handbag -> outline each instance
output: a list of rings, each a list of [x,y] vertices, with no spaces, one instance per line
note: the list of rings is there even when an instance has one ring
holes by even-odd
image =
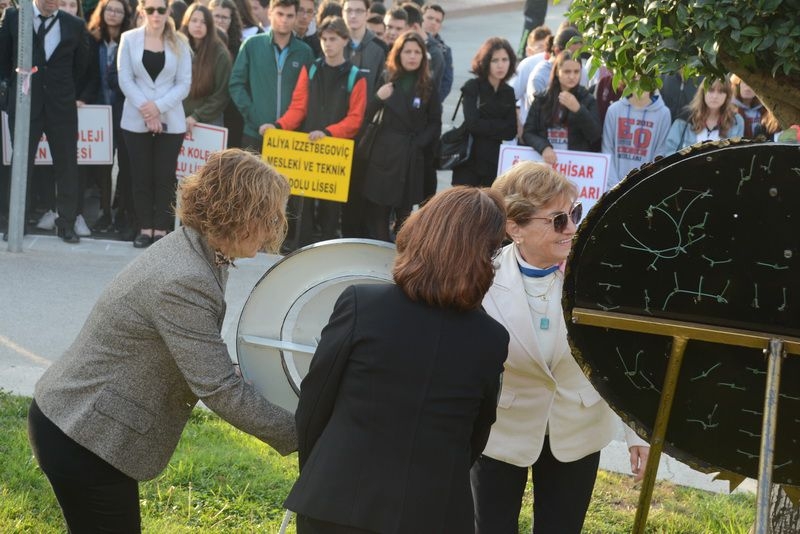
[[[359,140],[355,150],[355,156],[360,159],[369,161],[375,140],[382,123],[384,109],[382,105],[374,114],[370,122],[366,125],[364,133]]]
[[[438,162],[438,170],[451,170],[463,164],[470,158],[473,141],[472,135],[468,131],[466,127],[466,120],[460,126],[452,128],[441,135],[440,140],[440,152]],[[451,120],[454,121],[463,98],[463,93],[459,99]]]

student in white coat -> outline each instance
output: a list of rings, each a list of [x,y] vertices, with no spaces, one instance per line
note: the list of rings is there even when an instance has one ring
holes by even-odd
[[[534,499],[533,534],[579,534],[589,504],[599,462],[599,451],[612,440],[620,421],[585,376],[570,352],[561,304],[563,275],[558,266],[568,257],[581,213],[576,187],[551,167],[542,163],[521,162],[496,180],[492,187],[505,197],[507,210],[507,234],[514,242],[505,247],[497,258],[495,280],[483,302],[486,312],[505,326],[511,337],[495,422],[487,446],[470,471],[475,504],[475,534],[515,534],[529,467],[532,471]],[[627,429],[632,471],[641,479],[649,450],[647,444]]]
[[[145,18],[145,25],[122,34],[119,47],[118,62],[119,86],[126,97],[121,120],[121,127],[129,154],[133,187],[134,206],[140,225],[139,235],[134,239],[134,247],[144,248],[163,237],[174,224],[172,209],[176,196],[176,164],[186,129],[183,101],[190,92],[192,67],[191,50],[184,36],[176,32],[168,12],[166,0],[139,0],[139,11]]]

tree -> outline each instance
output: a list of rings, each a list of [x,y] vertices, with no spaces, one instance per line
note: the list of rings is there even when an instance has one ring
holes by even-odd
[[[771,110],[784,128],[800,122],[800,25],[798,19],[800,0],[572,0],[568,15],[584,34],[594,65],[605,64],[614,74],[614,83],[625,82],[633,90],[652,90],[661,86],[659,75],[681,72],[687,77],[697,73],[716,78],[733,72],[751,86],[765,106]]]

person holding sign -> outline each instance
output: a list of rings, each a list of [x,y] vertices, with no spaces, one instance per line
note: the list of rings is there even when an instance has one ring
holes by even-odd
[[[551,81],[546,92],[534,100],[523,129],[523,142],[538,152],[546,163],[554,165],[557,160],[554,149],[596,152],[601,138],[602,129],[595,97],[584,87],[580,85],[582,65],[578,58],[568,51],[562,51],[556,59],[551,72]]]
[[[429,72],[425,41],[417,32],[406,32],[396,39],[387,59],[386,72],[387,81],[376,92],[376,99],[369,104],[367,116],[372,118],[382,108],[382,119],[367,159],[363,194],[365,198],[365,220],[369,238],[390,241],[389,224],[392,208],[408,208],[423,201],[424,149],[437,141],[441,130],[441,103]]]
[[[500,195],[485,189],[456,187],[437,194],[409,217],[397,236],[397,254],[393,270],[394,284],[351,285],[340,295],[302,383],[296,415],[300,475],[284,505],[297,513],[297,534],[374,533],[471,533],[474,521],[468,470],[484,447],[496,409],[496,401],[509,338],[507,332],[481,309],[481,301],[494,276],[492,258],[503,240],[505,214]]]
[[[313,63],[309,69],[302,68],[289,108],[274,124],[268,124],[266,129],[275,128],[308,132],[310,141],[315,142],[327,136],[353,140],[359,130],[364,118],[366,103],[366,80],[357,67],[345,59],[343,51],[349,40],[349,32],[345,21],[339,16],[325,18],[317,29],[324,56]],[[322,230],[322,240],[334,239],[340,236],[339,222],[341,210],[340,203],[327,200],[319,200],[318,211],[318,221]],[[290,203],[298,213],[297,222],[300,226],[299,241],[300,246],[312,243],[312,234],[314,223],[314,200],[292,197]]]
[[[221,126],[223,122],[223,112],[228,104],[229,100],[227,87],[232,65],[231,56],[216,30],[212,13],[207,7],[194,2],[189,7],[183,18],[180,30],[187,38],[193,52],[192,67],[192,81],[188,97],[184,99],[183,105],[186,116],[186,130],[190,133],[197,122]]]
[[[292,33],[300,0],[271,0],[269,14],[271,27],[268,32],[252,36],[244,42],[234,63],[229,83],[230,96],[244,118],[243,146],[261,153],[263,145],[263,135],[267,125],[272,124],[286,111],[302,68],[314,60],[311,48]]]
[[[152,479],[164,469],[198,400],[236,427],[259,438],[284,455],[296,450],[296,431],[291,413],[269,402],[237,372],[220,333],[225,310],[224,293],[230,265],[236,258],[253,257],[264,248],[275,252],[286,232],[284,208],[289,191],[288,181],[257,156],[236,148],[212,154],[203,169],[181,181],[178,213],[184,225],[140,255],[119,274],[101,296],[73,345],[40,377],[29,412],[29,436],[35,456],[53,488],[71,532],[140,532],[138,481]]]
[[[118,56],[119,85],[125,96],[121,125],[129,153],[134,186],[134,202],[140,230],[133,243],[134,247],[143,248],[164,237],[175,224],[171,209],[175,201],[176,166],[186,127],[182,101],[189,93],[191,85],[191,51],[183,35],[176,32],[167,10],[166,0],[139,0],[139,9],[146,17],[145,25],[122,34]]]
[[[475,506],[475,534],[517,534],[519,514],[530,468],[532,472],[534,498],[533,533],[580,534],[595,482],[601,449],[612,440],[620,421],[590,383],[571,354],[561,302],[563,277],[559,267],[568,257],[582,212],[575,185],[549,165],[527,161],[518,164],[495,180],[492,189],[505,196],[507,212],[506,233],[514,242],[504,248],[497,258],[495,280],[482,303],[486,312],[506,327],[511,338],[496,418],[485,451],[472,467],[471,477]],[[649,449],[629,428],[627,433],[632,470],[641,479]]]

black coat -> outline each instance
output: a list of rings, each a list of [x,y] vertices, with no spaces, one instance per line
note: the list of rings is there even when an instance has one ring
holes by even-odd
[[[390,97],[382,102],[377,98],[370,102],[367,109],[366,120],[371,120],[376,111],[383,105],[383,118],[366,165],[366,174],[363,195],[372,202],[381,206],[410,207],[424,200],[423,188],[424,164],[423,150],[438,140],[441,130],[441,105],[437,92],[432,90],[426,102],[421,102],[415,95],[406,93],[398,84]]]
[[[579,85],[573,91],[580,105],[580,109],[574,113],[564,109],[567,115],[566,124],[568,131],[568,149],[578,151],[597,152],[602,133],[602,124],[600,120],[598,107],[595,97],[585,88]],[[525,123],[523,133],[523,142],[541,154],[547,148],[553,148],[547,136],[547,129],[553,126],[553,121],[549,114],[544,108],[545,96],[540,94],[534,101]]]
[[[513,88],[502,82],[496,91],[488,81],[474,78],[467,81],[461,89],[463,99],[462,102],[464,118],[467,129],[473,138],[472,152],[468,161],[458,168],[465,167],[483,177],[496,177],[500,146],[503,140],[511,140],[516,136],[517,130],[516,101]]]
[[[296,416],[301,473],[284,506],[311,518],[385,534],[462,534],[473,530],[473,504],[468,470],[485,446],[495,415],[499,378],[507,352],[509,337],[505,329],[482,310],[455,312],[413,302],[395,285],[351,286],[340,296],[302,384]]]
[[[31,121],[35,120],[43,114],[51,121],[71,123],[77,126],[76,89],[76,80],[81,80],[85,75],[88,67],[90,39],[83,20],[58,10],[56,15],[60,24],[61,40],[49,59],[41,65],[34,64],[39,70],[31,78]],[[16,91],[16,72],[18,48],[18,27],[19,13],[16,8],[7,8],[0,23],[0,77],[9,80],[9,115],[13,116],[15,107]],[[34,39],[32,27],[30,39]]]

